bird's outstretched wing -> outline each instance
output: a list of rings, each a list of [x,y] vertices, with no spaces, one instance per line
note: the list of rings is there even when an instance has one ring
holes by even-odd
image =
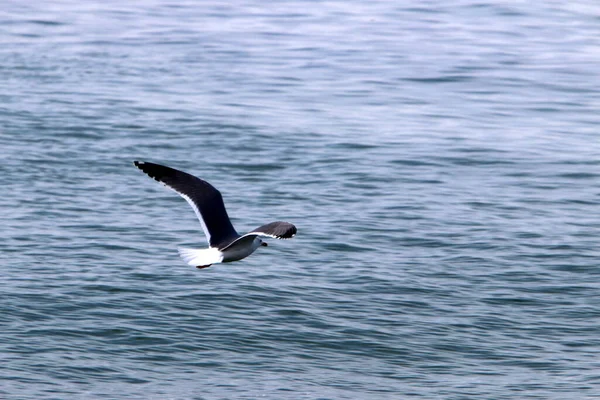
[[[297,228],[293,224],[286,222],[280,221],[276,221],[261,226],[248,233],[247,235],[255,234],[259,236],[265,236],[280,239],[288,239],[293,237],[297,232]]]
[[[236,245],[242,244],[246,242],[251,242],[258,236],[275,238],[280,239],[288,239],[293,237],[297,232],[297,228],[291,223],[281,221],[277,221],[261,226],[246,234],[241,236],[237,239],[223,247],[219,250],[224,251]]]
[[[162,183],[176,192],[186,200],[194,210],[201,224],[210,247],[215,247],[225,242],[230,242],[239,236],[231,223],[224,205],[221,193],[209,183],[201,179],[187,173],[168,167],[148,162],[134,161],[134,165],[155,180]]]

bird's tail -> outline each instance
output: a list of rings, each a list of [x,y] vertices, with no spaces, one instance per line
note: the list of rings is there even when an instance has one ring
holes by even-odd
[[[222,262],[223,256],[221,252],[216,248],[197,249],[185,248],[177,248],[180,256],[188,265],[196,267],[205,267],[214,264]]]

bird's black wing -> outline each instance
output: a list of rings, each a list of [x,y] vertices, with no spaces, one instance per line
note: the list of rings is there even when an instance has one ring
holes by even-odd
[[[232,241],[239,236],[231,223],[224,205],[221,193],[209,183],[201,179],[187,173],[168,167],[157,164],[146,162],[134,161],[134,165],[155,180],[162,183],[182,196],[191,206],[194,210],[202,226],[210,247],[217,247],[220,243]]]
[[[288,239],[294,237],[298,229],[292,224],[287,222],[277,221],[262,226],[240,237],[223,247],[220,247],[219,250],[224,251],[238,245],[250,244],[257,236],[268,237],[280,239]]]
[[[247,235],[251,235],[254,234],[260,236],[265,236],[280,239],[288,239],[293,237],[297,232],[297,228],[293,224],[286,222],[280,221],[276,221],[259,227],[248,233]]]

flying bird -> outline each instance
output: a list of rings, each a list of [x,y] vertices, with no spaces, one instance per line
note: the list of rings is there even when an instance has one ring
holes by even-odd
[[[225,208],[221,193],[217,189],[207,182],[190,174],[168,167],[148,162],[134,161],[134,165],[155,180],[162,183],[176,192],[190,204],[199,220],[209,245],[207,249],[177,248],[181,257],[188,265],[198,268],[206,268],[213,264],[238,261],[252,254],[259,247],[268,245],[260,237],[267,237],[282,239],[290,239],[297,233],[297,228],[291,223],[279,221],[273,222],[263,225],[244,235],[239,235],[232,225]]]

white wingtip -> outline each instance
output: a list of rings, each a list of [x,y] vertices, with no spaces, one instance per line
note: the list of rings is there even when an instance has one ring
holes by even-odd
[[[201,266],[206,266],[212,264],[221,263],[223,259],[223,253],[216,248],[196,249],[187,248],[183,248],[179,247],[178,250],[180,256],[188,265],[196,267]]]

